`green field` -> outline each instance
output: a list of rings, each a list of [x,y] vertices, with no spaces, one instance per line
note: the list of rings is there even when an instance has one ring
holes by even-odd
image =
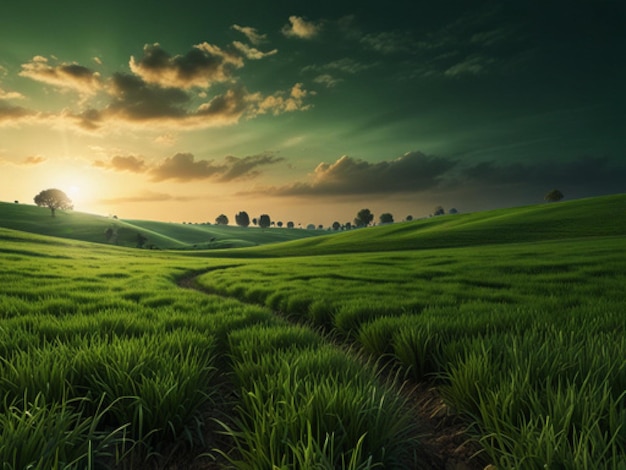
[[[418,416],[416,383],[436,387],[445,402],[445,418],[462,424],[480,452],[465,468],[481,468],[490,462],[500,469],[626,469],[626,196],[620,195],[562,203],[436,218],[252,248],[217,250],[153,251],[42,236],[6,228],[0,230],[0,459],[4,469],[41,468],[197,468],[284,469],[450,468],[454,461],[433,457]],[[27,224],[29,216],[15,208],[15,219]]]
[[[98,243],[104,243],[132,247],[137,246],[137,233],[146,238],[145,247],[155,249],[215,249],[247,247],[294,240],[327,234],[326,231],[295,229],[285,229],[229,226],[210,224],[192,224],[170,223],[140,220],[125,220],[72,211],[58,211],[53,219],[49,209],[37,206],[0,202],[0,227],[44,235],[67,238]],[[115,231],[114,240],[108,241],[105,235],[107,228]]]

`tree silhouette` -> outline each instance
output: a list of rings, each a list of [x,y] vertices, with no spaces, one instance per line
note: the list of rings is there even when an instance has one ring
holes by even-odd
[[[372,221],[374,217],[374,216],[368,208],[360,210],[357,214],[357,216],[354,220],[354,224],[358,227],[365,227],[369,225]]]
[[[44,207],[48,207],[51,211],[51,216],[55,218],[55,211],[58,209],[65,210],[69,210],[73,209],[72,201],[69,198],[64,192],[58,189],[48,189],[42,191],[34,197],[34,201],[37,206]]]
[[[250,219],[248,214],[244,211],[242,211],[235,215],[235,220],[237,225],[243,227],[248,227],[250,224]]]
[[[544,199],[548,202],[555,202],[559,201],[564,198],[564,196],[562,192],[556,189],[552,190],[546,194]]]
[[[287,228],[292,229],[294,228],[294,222],[292,221],[288,221],[287,224]]]
[[[337,221],[334,221],[332,225],[333,230],[337,231],[341,228],[341,224]]]
[[[229,221],[228,217],[226,215],[222,214],[221,214],[215,219],[215,223],[219,225],[228,225]]]
[[[445,211],[443,207],[441,206],[436,206],[432,215],[435,216],[444,215],[445,213]]]
[[[271,221],[270,216],[266,214],[263,214],[259,217],[258,224],[261,228],[266,228],[270,227],[271,223]]]
[[[381,224],[389,224],[394,222],[393,215],[390,213],[382,213],[379,218]]]

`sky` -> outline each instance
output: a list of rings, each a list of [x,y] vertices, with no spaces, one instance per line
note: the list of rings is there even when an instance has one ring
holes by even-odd
[[[626,5],[622,0],[516,1],[294,1],[231,0],[227,2],[153,1],[5,1],[0,7],[0,200],[32,204],[34,196],[43,189],[60,188],[72,199],[76,210],[128,219],[145,219],[175,222],[213,222],[223,212],[234,225],[235,214],[245,210],[251,218],[268,213],[272,220],[326,226],[351,221],[362,207],[370,209],[377,219],[385,211],[397,221],[428,216],[437,205],[465,212],[540,203],[549,190],[557,188],[569,199],[626,192]]]

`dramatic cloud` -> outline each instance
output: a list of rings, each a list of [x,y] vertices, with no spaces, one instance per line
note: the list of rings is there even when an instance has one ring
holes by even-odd
[[[259,45],[267,41],[267,35],[258,33],[257,29],[252,27],[246,27],[235,24],[231,28],[240,32],[245,35],[250,42],[255,45]]]
[[[286,37],[295,37],[303,39],[311,39],[319,34],[321,28],[321,24],[305,20],[304,18],[296,16],[290,16],[289,19],[290,24],[284,25],[281,31]]]
[[[277,157],[271,153],[265,153],[243,157],[227,156],[222,163],[217,163],[211,160],[196,160],[194,155],[190,153],[178,153],[171,157],[167,158],[155,165],[148,165],[144,158],[133,156],[114,156],[109,161],[97,160],[92,164],[96,167],[119,172],[125,172],[142,173],[148,175],[152,181],[158,182],[166,180],[172,180],[183,182],[196,180],[211,179],[222,182],[254,178],[260,174],[259,167],[271,165],[281,162],[283,158]]]
[[[259,51],[258,49],[249,46],[238,41],[234,41],[233,46],[247,58],[253,60],[258,60],[275,54],[279,51],[276,49],[266,52]]]
[[[283,161],[283,158],[275,157],[273,154],[267,153],[253,156],[248,156],[241,158],[230,156],[226,156],[226,169],[222,174],[219,179],[225,182],[240,179],[254,178],[260,174],[260,171],[256,170],[257,167],[267,165],[271,165]]]
[[[465,75],[480,75],[486,72],[488,66],[495,61],[478,55],[473,55],[475,56],[468,57],[462,61],[448,68],[444,73],[445,76],[450,77],[457,77]]]
[[[178,153],[170,158],[166,158],[162,163],[150,171],[152,181],[161,181],[171,179],[179,181],[185,181],[198,180],[210,178],[222,173],[226,170],[225,166],[214,165],[212,161],[201,160],[195,161],[194,155],[190,153]]]
[[[111,79],[107,90],[111,98],[110,103],[102,109],[89,108],[80,113],[64,112],[61,117],[85,130],[95,131],[107,124],[121,124],[130,123],[137,126],[157,126],[171,128],[201,128],[222,126],[235,124],[243,118],[251,119],[258,115],[270,113],[276,115],[287,112],[303,111],[312,107],[305,103],[305,98],[313,93],[304,89],[301,83],[296,84],[288,91],[278,91],[271,95],[264,95],[260,93],[250,93],[242,86],[236,85],[195,108],[191,107],[191,96],[179,88],[167,88],[145,82],[142,78],[135,75],[116,73]]]
[[[85,95],[92,95],[101,89],[102,85],[101,81],[100,74],[86,67],[73,63],[71,64],[49,65],[47,58],[40,56],[35,56],[30,62],[22,65],[22,69],[19,75],[30,78],[37,81],[65,89],[71,89]]]
[[[146,165],[144,159],[130,155],[130,156],[113,156],[109,162],[98,160],[94,162],[94,166],[121,172],[126,171],[137,173],[143,173],[146,169]]]
[[[129,64],[132,72],[141,77],[145,82],[159,85],[163,87],[173,87],[187,89],[195,87],[202,88],[208,88],[215,83],[230,81],[234,69],[243,67],[243,60],[239,55],[222,49],[217,46],[204,42],[195,46],[184,55],[171,56],[157,43],[144,45],[143,56],[138,60],[132,55]]]
[[[321,163],[315,168],[311,182],[299,183],[269,190],[272,194],[282,196],[299,196],[314,195],[325,196],[379,194],[407,192],[417,192],[433,188],[439,185],[443,176],[458,163],[453,160],[441,157],[428,156],[418,152],[411,152],[406,154],[396,160],[373,163],[347,156],[343,156],[334,163]]]

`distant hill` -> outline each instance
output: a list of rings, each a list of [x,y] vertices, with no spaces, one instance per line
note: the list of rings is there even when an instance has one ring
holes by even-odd
[[[295,241],[278,245],[223,252],[222,256],[294,256],[400,250],[471,246],[608,236],[626,236],[626,193],[564,202],[559,202],[465,214],[445,215],[409,222],[351,230],[333,236]]]
[[[110,228],[116,233],[116,244],[123,246],[136,246],[138,233],[147,238],[144,246],[163,249],[207,249],[249,247],[266,244],[295,240],[323,235],[329,232],[298,229],[289,229],[275,228],[263,229],[256,227],[245,228],[234,226],[181,224],[138,220],[122,220],[74,211],[56,211],[56,217],[52,218],[49,209],[30,205],[0,202],[0,227],[38,234],[106,244],[105,231]]]

